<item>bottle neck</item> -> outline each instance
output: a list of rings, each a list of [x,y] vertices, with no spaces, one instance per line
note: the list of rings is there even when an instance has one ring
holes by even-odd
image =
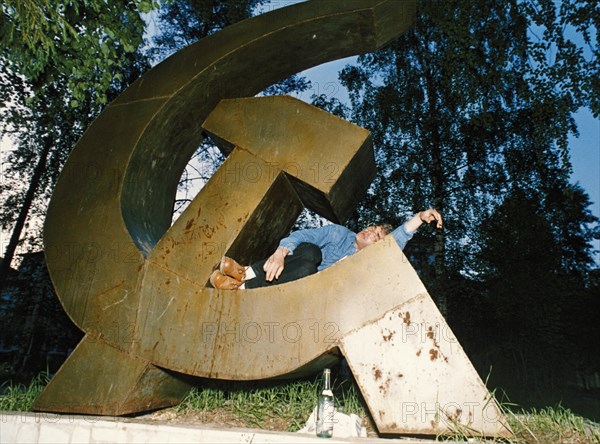
[[[323,376],[323,392],[331,393],[331,374],[329,370],[325,370]]]

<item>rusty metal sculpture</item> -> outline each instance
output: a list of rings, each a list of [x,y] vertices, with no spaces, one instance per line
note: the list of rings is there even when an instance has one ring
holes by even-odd
[[[317,1],[295,5],[239,23],[185,49],[148,72],[105,109],[76,146],[55,189],[46,220],[45,241],[48,266],[58,295],[67,313],[86,335],[35,404],[38,410],[119,415],[177,404],[189,388],[184,375],[240,380],[286,377],[313,372],[345,355],[381,433],[439,434],[460,427],[475,434],[500,435],[508,432],[501,413],[402,252],[394,242],[382,241],[322,272],[297,282],[254,290],[222,292],[205,286],[212,267],[225,252],[244,262],[265,256],[290,228],[304,205],[337,222],[345,221],[376,172],[369,132],[290,97],[248,98],[281,78],[326,61],[375,50],[409,28],[414,16],[414,1],[380,0]],[[180,174],[205,132],[230,156],[176,222],[170,227],[172,204]]]

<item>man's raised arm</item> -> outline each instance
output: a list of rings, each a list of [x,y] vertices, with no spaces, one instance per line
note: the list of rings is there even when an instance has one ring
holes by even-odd
[[[442,215],[435,209],[429,209],[420,212],[416,214],[410,219],[406,222],[405,226],[406,232],[412,233],[418,229],[423,223],[429,223],[433,221],[437,221],[436,228],[441,229],[443,225]]]

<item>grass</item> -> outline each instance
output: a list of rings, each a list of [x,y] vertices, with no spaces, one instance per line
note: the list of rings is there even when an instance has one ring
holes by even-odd
[[[0,388],[0,411],[31,411],[35,400],[43,390],[49,381],[49,375],[44,372],[34,378],[29,385],[20,384],[4,383]]]
[[[559,405],[555,407],[547,407],[539,410],[534,408],[516,413],[508,412],[509,422],[515,434],[515,442],[520,444],[556,443],[571,444],[600,443],[600,426],[595,423],[573,413],[568,409]]]
[[[198,419],[205,423],[227,424],[232,426],[253,427],[271,430],[297,431],[302,428],[317,402],[317,398],[322,381],[318,378],[295,381],[284,381],[267,383],[257,387],[255,383],[241,383],[206,381],[205,386],[192,389],[182,403],[175,408],[175,412],[187,420]],[[340,383],[334,382],[333,390],[336,395],[339,410],[366,416],[355,385],[346,380]]]
[[[512,437],[508,439],[493,439],[479,440],[471,438],[472,434],[463,426],[455,424],[453,429],[454,433],[450,436],[437,437],[437,441],[458,441],[484,443],[537,444],[600,444],[600,424],[594,422],[576,414],[561,405],[540,409],[532,408],[524,409],[518,405],[508,402],[497,402],[500,408],[504,414],[513,433]],[[492,399],[495,399],[495,392],[491,392]]]
[[[158,421],[203,423],[226,427],[246,427],[293,432],[302,428],[316,403],[321,384],[320,378],[294,381],[268,381],[260,384],[244,382],[229,382],[205,380],[201,387],[193,388],[178,406],[151,414],[149,418]],[[514,444],[600,444],[600,425],[577,415],[560,405],[541,409],[523,409],[516,405],[508,403],[500,403],[515,435],[511,440],[491,440],[475,442],[507,442]],[[35,378],[29,386],[8,384],[2,386],[3,392],[0,396],[0,411],[31,411],[33,402],[48,382],[48,376],[44,373]],[[373,436],[372,423],[356,385],[350,381],[334,381],[333,389],[338,407],[342,412],[358,414]],[[467,441],[468,434],[462,432],[458,426],[453,436],[439,436],[437,441],[462,440]]]

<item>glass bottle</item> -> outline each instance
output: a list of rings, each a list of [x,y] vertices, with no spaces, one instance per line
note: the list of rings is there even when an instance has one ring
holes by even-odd
[[[318,437],[329,438],[333,436],[334,414],[334,399],[331,387],[331,369],[324,369],[323,374],[323,389],[318,399],[316,425],[316,434]]]

